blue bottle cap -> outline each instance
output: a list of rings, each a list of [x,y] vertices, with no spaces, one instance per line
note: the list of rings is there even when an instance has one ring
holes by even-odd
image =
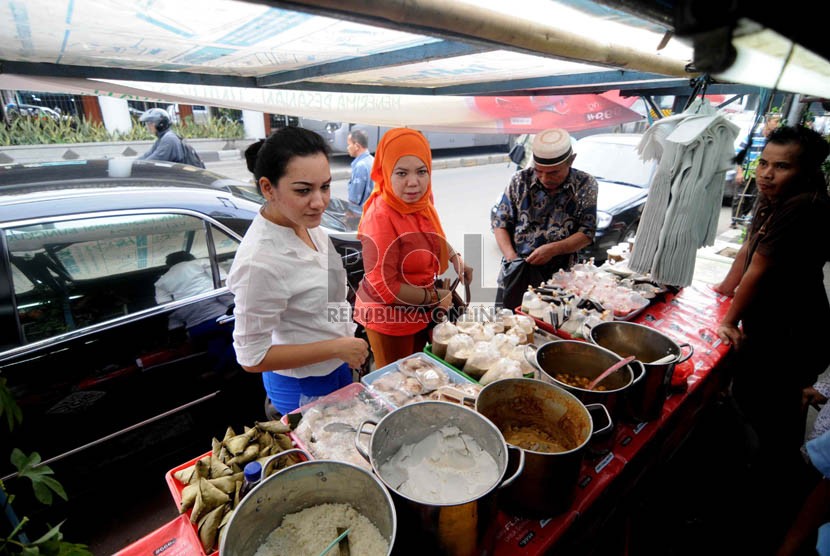
[[[256,461],[247,463],[244,469],[244,479],[249,482],[256,482],[260,480],[262,475],[262,467],[260,463]]]

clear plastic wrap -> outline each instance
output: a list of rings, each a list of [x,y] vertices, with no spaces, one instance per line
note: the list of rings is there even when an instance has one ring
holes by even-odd
[[[458,327],[449,321],[445,321],[436,325],[432,332],[432,352],[440,358],[444,359],[446,354],[447,346],[449,339],[459,333]]]
[[[461,332],[450,338],[447,348],[445,361],[456,368],[459,369],[463,368],[472,352],[474,348],[475,344],[474,340],[467,334]]]
[[[499,351],[492,347],[489,342],[477,342],[475,345],[462,370],[465,373],[473,378],[480,378],[500,357]]]
[[[506,358],[502,357],[495,362],[484,374],[480,379],[479,382],[483,387],[497,380],[511,378],[522,378],[523,374],[520,363],[510,358]]]

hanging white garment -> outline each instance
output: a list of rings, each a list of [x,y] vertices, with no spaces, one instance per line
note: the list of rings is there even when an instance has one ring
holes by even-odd
[[[650,273],[655,280],[666,285],[686,286],[691,284],[696,253],[700,247],[713,244],[717,230],[717,222],[723,191],[725,172],[733,166],[734,144],[739,128],[724,118],[706,101],[696,101],[682,114],[659,120],[644,135],[637,149],[643,159],[659,158],[658,168],[650,186],[629,267],[637,272]]]

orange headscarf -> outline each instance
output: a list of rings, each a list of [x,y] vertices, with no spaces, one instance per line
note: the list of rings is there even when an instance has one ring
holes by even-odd
[[[371,177],[374,182],[373,190],[363,207],[363,216],[379,196],[393,209],[404,215],[418,213],[424,215],[433,226],[436,232],[441,237],[439,256],[439,274],[443,274],[448,266],[448,248],[444,232],[434,205],[431,184],[432,162],[430,145],[422,133],[416,130],[404,128],[396,128],[386,132],[378,144],[371,173]],[[406,203],[395,194],[391,185],[391,175],[397,161],[402,157],[408,155],[416,156],[426,164],[430,177],[430,181],[424,194],[419,200],[413,203]],[[361,231],[362,219],[357,231]]]

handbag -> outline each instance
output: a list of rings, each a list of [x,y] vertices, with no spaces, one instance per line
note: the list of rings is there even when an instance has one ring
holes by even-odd
[[[453,323],[457,322],[458,318],[465,313],[470,301],[470,288],[468,284],[464,284],[464,297],[456,290],[461,281],[459,276],[452,281],[448,278],[434,280],[436,289],[447,289],[451,291],[452,303],[450,308],[446,313],[446,320]],[[433,317],[431,327],[441,321],[443,311],[432,311]]]
[[[528,290],[528,286],[538,284],[545,280],[548,268],[545,266],[536,266],[528,263],[522,258],[518,258],[511,261],[502,261],[503,269],[503,288],[499,292],[501,296],[497,295],[496,306],[500,304],[504,307],[513,310],[521,305],[524,293]]]

